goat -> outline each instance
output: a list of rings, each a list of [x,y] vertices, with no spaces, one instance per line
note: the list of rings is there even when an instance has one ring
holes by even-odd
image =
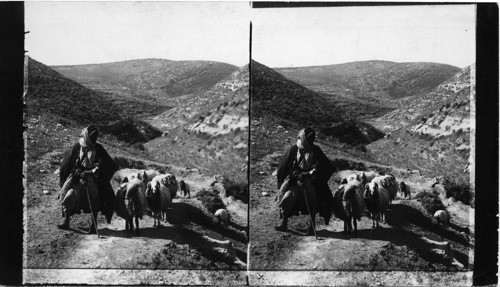
[[[186,197],[186,195],[189,199],[191,197],[190,192],[190,186],[183,180],[182,179],[179,183],[179,188],[182,193],[183,191],[183,196]]]
[[[349,237],[354,225],[354,235],[357,236],[357,220],[361,220],[362,214],[365,208],[364,199],[362,195],[362,189],[359,188],[361,184],[357,181],[353,181],[343,185],[341,185],[334,195],[333,213],[336,217],[344,221],[344,230],[347,234],[348,238]]]
[[[136,178],[134,178],[129,181],[121,185],[121,186],[116,193],[115,200],[115,211],[117,215],[125,219],[125,230],[133,232],[134,228],[133,219],[135,219],[135,231],[136,235],[139,235],[139,219],[142,219],[144,213],[146,209],[146,202],[144,190],[145,189],[144,184],[142,181]]]
[[[385,212],[389,205],[389,192],[384,188],[378,185],[378,182],[373,181],[365,185],[364,197],[366,209],[370,212],[372,219],[372,228],[375,228],[375,221],[378,228],[379,224],[379,220],[385,221]]]
[[[404,196],[405,198],[409,197],[411,200],[411,195],[409,186],[404,183],[406,182],[401,181],[400,184],[400,188],[401,196]]]

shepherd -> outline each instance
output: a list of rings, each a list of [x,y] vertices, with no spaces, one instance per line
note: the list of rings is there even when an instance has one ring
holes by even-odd
[[[309,214],[311,219],[307,235],[315,235],[315,217],[317,212],[323,219],[327,226],[331,217],[333,204],[333,197],[330,189],[328,185],[329,180],[335,170],[334,166],[319,147],[313,144],[317,133],[310,127],[299,131],[296,144],[290,147],[283,157],[279,165],[277,172],[277,183],[279,191],[277,199],[280,210],[280,217],[282,221],[280,225],[274,228],[279,231],[287,231],[287,226],[288,218],[292,216],[301,214],[305,215]]]
[[[96,234],[96,230],[97,214],[99,210],[106,218],[109,224],[113,215],[114,205],[114,192],[110,183],[110,179],[118,169],[118,167],[106,151],[101,144],[97,143],[98,130],[95,126],[91,125],[82,130],[79,141],[73,146],[64,159],[60,168],[60,183],[61,189],[59,197],[62,205],[62,214],[64,218],[64,222],[56,226],[61,229],[69,229],[71,216],[80,212],[91,213],[92,217],[92,221],[89,230],[89,234]]]

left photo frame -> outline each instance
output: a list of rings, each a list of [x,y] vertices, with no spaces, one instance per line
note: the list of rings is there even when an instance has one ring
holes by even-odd
[[[26,2],[25,7],[25,30],[30,31],[25,37],[25,81],[24,85],[25,167],[23,284],[96,284],[187,285],[246,284],[248,228],[249,54],[249,4],[244,2]]]

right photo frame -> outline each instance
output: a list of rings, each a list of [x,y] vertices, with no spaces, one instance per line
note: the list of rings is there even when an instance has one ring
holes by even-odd
[[[250,78],[250,116],[249,285],[433,285],[471,285],[474,256],[476,93],[476,5],[345,6],[339,7],[283,7],[254,3],[251,18],[252,24]]]

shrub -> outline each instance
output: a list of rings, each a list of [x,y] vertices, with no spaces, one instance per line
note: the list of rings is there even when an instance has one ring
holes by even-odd
[[[197,193],[197,197],[202,203],[209,212],[213,214],[219,209],[224,209],[226,208],[224,204],[216,191],[205,190],[201,190],[201,191]]]
[[[421,202],[423,207],[432,215],[437,211],[440,210],[444,210],[446,209],[442,202],[439,198],[437,192],[434,191],[431,193],[424,191],[423,192],[419,192],[416,196],[417,200]]]
[[[248,186],[247,182],[243,181],[238,181],[238,182],[233,180],[227,179],[227,176],[224,176],[225,180],[223,184],[225,189],[226,189],[226,195],[229,196],[231,195],[240,200],[248,204],[249,192]]]
[[[469,183],[462,180],[452,181],[453,180],[449,180],[444,183],[444,187],[446,191],[446,196],[449,197],[453,197],[458,200],[463,202],[465,204],[470,204],[471,194],[470,188],[470,184]]]

